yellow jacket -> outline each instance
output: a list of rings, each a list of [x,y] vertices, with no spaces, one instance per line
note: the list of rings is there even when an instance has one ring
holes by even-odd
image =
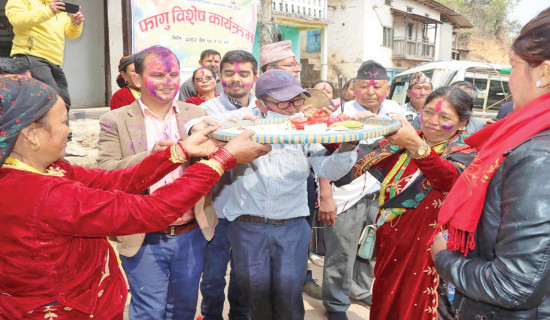
[[[69,16],[65,13],[54,14],[48,5],[52,0],[8,0],[5,9],[8,18],[13,27],[14,35],[11,56],[18,54],[30,55],[43,58],[55,65],[61,65],[63,62],[63,53],[65,41],[65,36],[70,39],[77,38],[82,32],[83,24],[76,26],[72,24]]]

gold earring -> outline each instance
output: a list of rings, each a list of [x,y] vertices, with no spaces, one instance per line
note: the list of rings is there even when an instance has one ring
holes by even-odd
[[[29,141],[31,149],[34,151],[38,151],[40,148],[40,143],[38,142],[34,143]]]

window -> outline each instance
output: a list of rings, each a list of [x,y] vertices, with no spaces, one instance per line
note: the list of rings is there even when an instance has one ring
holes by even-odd
[[[387,5],[391,5],[392,1],[393,0],[385,0],[385,4]]]
[[[411,7],[407,6],[407,11],[408,13],[412,13],[413,11],[413,7]]]
[[[408,31],[408,35],[409,39],[412,39],[413,37],[413,31],[414,25],[412,23],[408,23],[407,26]]]
[[[383,27],[383,43],[382,45],[386,47],[390,47],[391,49],[393,42],[393,29],[389,27]]]

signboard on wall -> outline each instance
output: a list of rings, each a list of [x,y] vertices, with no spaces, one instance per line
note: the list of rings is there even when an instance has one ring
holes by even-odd
[[[252,52],[256,27],[256,0],[132,0],[133,26],[133,52],[138,52],[153,45],[162,45],[172,50],[179,59],[182,69],[196,69],[201,52],[206,49],[213,49],[219,51],[223,56],[227,51],[239,49]]]

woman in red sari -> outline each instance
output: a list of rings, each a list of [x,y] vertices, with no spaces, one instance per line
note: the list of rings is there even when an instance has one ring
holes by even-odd
[[[370,318],[386,320],[391,319],[438,319],[438,291],[439,279],[430,255],[428,243],[436,231],[438,213],[446,194],[459,176],[473,158],[471,151],[462,141],[466,134],[462,129],[470,118],[472,99],[460,89],[445,87],[434,91],[427,99],[422,112],[422,130],[417,132],[405,119],[399,118],[402,124],[402,128],[382,142],[375,149],[359,159],[351,172],[351,178],[358,177],[368,171],[382,182],[380,194],[380,213],[377,219],[377,228],[375,246],[376,263],[374,271],[375,277]]]
[[[206,129],[151,155],[136,165],[117,171],[81,168],[59,160],[64,157],[68,133],[66,105],[51,88],[36,80],[22,76],[0,76],[0,243],[0,319],[122,319],[127,293],[126,285],[118,266],[116,257],[106,237],[161,230],[181,216],[181,212],[191,209],[200,198],[208,193],[224,172],[240,162],[246,163],[267,152],[270,148],[249,141],[250,134],[241,136],[220,149],[205,135],[216,128]],[[148,195],[139,195],[148,187],[193,157],[208,156],[212,157],[189,167],[180,178]]]

